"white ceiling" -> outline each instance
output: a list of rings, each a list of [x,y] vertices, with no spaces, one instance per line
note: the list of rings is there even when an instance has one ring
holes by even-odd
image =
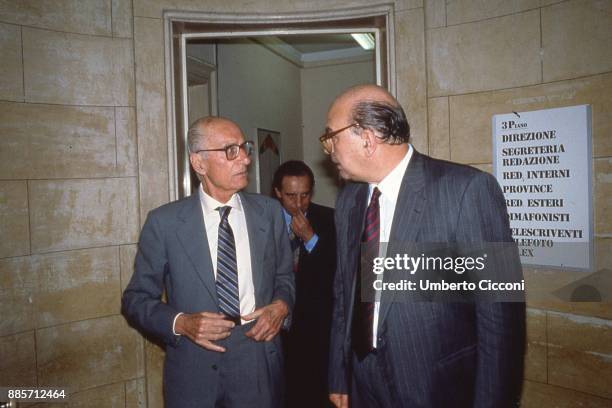
[[[290,45],[302,54],[307,53],[336,50],[359,47],[359,44],[354,40],[350,34],[320,34],[316,35],[291,35],[277,36],[280,40]]]
[[[323,65],[331,63],[367,61],[372,60],[374,56],[373,50],[365,50],[354,40],[350,34],[311,34],[309,35],[292,35],[249,37],[248,39],[260,44],[302,68]],[[197,59],[214,63],[214,46],[215,40],[210,41],[193,42],[188,45],[187,50],[188,55]],[[243,37],[237,41],[244,41]]]
[[[332,62],[350,62],[365,61],[373,59],[374,54],[373,50],[365,50],[354,40],[350,34],[313,34],[311,35],[290,35],[259,37],[253,37],[254,40],[301,67],[307,67],[316,66]]]

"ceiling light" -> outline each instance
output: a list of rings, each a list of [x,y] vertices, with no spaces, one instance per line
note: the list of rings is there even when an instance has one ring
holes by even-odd
[[[354,38],[354,40],[358,42],[361,47],[366,50],[371,50],[375,48],[375,41],[374,36],[370,33],[354,33],[350,35]]]

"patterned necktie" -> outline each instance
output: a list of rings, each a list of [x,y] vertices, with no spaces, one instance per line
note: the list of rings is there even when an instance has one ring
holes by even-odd
[[[216,287],[219,303],[219,307],[220,311],[232,319],[238,325],[240,321],[240,308],[237,267],[235,244],[233,232],[228,220],[231,206],[217,207],[221,217],[219,226],[218,235],[217,270]]]
[[[299,237],[295,235],[294,231],[290,228],[289,233],[290,243],[293,256],[293,272],[297,272],[298,268],[300,252],[301,248],[301,241]]]
[[[378,256],[380,236],[380,211],[379,202],[380,190],[375,187],[372,193],[371,199],[366,212],[365,224],[362,236],[360,272],[357,276],[356,289],[354,301],[354,309],[352,325],[352,340],[353,348],[359,359],[363,359],[367,354],[373,350],[373,331],[374,301],[362,301],[362,284],[371,291],[374,280],[374,274],[372,270],[374,258]]]

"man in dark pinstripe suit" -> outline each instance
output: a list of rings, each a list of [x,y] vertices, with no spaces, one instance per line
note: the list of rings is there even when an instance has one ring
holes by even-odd
[[[457,243],[462,244],[512,242],[504,199],[496,180],[490,175],[470,167],[433,159],[417,152],[409,143],[409,126],[401,106],[385,89],[370,84],[349,89],[335,100],[329,111],[326,132],[320,140],[344,179],[351,180],[339,195],[336,207],[338,265],[334,285],[334,306],[330,358],[330,398],[337,407],[509,407],[518,405],[521,390],[525,336],[525,311],[523,302],[392,302],[385,291],[370,302],[360,299],[359,259],[364,257],[361,243],[367,241],[366,234],[374,234],[379,242],[389,242],[386,256],[394,256],[392,248],[403,243]],[[521,275],[518,253],[513,252],[499,266],[506,273]]]

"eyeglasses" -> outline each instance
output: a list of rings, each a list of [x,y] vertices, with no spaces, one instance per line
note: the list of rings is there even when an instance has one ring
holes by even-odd
[[[343,131],[353,127],[359,127],[358,123],[354,122],[354,123],[340,129],[333,131],[328,128],[325,129],[325,133],[319,137],[319,140],[325,153],[327,154],[331,154],[333,147],[333,142],[332,138]]]
[[[214,151],[224,151],[226,155],[227,160],[230,161],[235,160],[239,155],[241,147],[247,156],[251,156],[253,152],[254,148],[254,141],[246,141],[240,145],[236,144],[231,144],[226,146],[222,148],[210,149],[204,149],[196,151],[195,153]]]

